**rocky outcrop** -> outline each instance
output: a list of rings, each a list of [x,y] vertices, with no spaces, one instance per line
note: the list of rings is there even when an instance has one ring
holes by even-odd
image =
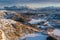
[[[23,24],[26,22],[27,22],[29,17],[28,18],[25,14],[25,16],[21,13],[16,12],[4,11],[0,11],[0,40],[18,40],[22,37],[28,34],[35,33],[36,32],[40,32],[40,30],[36,28],[29,25],[28,26],[28,22],[27,24]],[[27,18],[26,19],[26,17],[27,17]],[[22,22],[23,22],[23,23],[22,23]]]
[[[0,11],[0,18],[12,19],[13,20],[22,22],[20,21],[24,22],[27,21],[31,20],[29,18],[29,16],[28,16],[23,13],[16,12],[6,11]]]
[[[37,29],[27,25],[25,25],[19,22],[9,19],[1,19],[0,17],[0,34],[1,32],[0,36],[0,40],[19,40],[17,39],[27,34],[30,34],[35,32],[39,32],[40,30]]]

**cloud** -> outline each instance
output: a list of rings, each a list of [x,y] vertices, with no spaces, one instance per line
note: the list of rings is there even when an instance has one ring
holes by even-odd
[[[10,4],[21,3],[36,3],[47,2],[60,2],[60,0],[0,0],[0,4]]]
[[[35,7],[35,5],[34,4],[36,3],[38,7],[39,6],[38,4],[44,4],[47,3],[48,4],[52,2],[52,5],[53,3],[60,3],[60,0],[0,0],[0,7],[3,6],[7,5],[7,6],[10,5],[11,6],[11,5],[28,5],[29,7],[30,5],[32,6]],[[37,3],[39,3],[37,4]],[[43,5],[42,6],[43,6]]]
[[[10,4],[14,4],[19,1],[15,0],[0,0],[0,4],[6,5]]]

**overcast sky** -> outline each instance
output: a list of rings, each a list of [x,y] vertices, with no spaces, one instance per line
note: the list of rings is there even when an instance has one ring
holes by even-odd
[[[52,6],[60,6],[60,0],[0,0],[0,6],[9,5],[26,5],[30,7],[39,7]]]

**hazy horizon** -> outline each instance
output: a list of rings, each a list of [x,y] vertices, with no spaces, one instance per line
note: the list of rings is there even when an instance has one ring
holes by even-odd
[[[51,6],[60,7],[60,0],[0,0],[0,7],[7,6],[11,6],[15,5],[19,6],[23,5],[21,6],[27,6],[31,8],[38,8]]]

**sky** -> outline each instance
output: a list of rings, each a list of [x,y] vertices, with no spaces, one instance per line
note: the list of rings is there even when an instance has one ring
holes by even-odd
[[[21,5],[28,6],[32,8],[44,7],[53,6],[60,7],[60,0],[0,0],[0,7],[3,6],[10,6],[15,5],[20,6]]]

